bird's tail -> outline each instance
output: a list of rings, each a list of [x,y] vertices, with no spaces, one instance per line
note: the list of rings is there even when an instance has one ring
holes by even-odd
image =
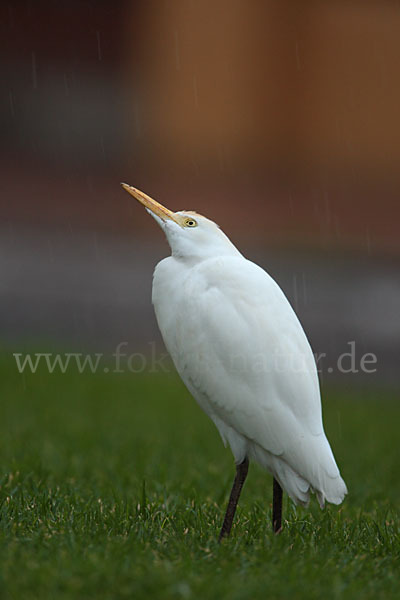
[[[322,509],[326,501],[337,505],[341,503],[347,493],[347,487],[339,472],[336,477],[332,477],[326,473],[323,469],[321,469],[320,476],[314,479],[312,483],[301,476],[296,472],[284,461],[278,458],[274,475],[285,490],[295,503],[307,506],[310,498],[310,491],[315,492],[319,503]]]
[[[315,493],[322,509],[326,501],[335,504],[340,504],[347,493],[347,487],[340,474],[328,443],[327,441],[327,452],[323,459],[319,454],[320,460],[316,460],[312,465],[310,469],[306,469],[301,475],[280,456],[275,456],[257,445],[253,445],[252,452],[254,459],[271,472],[295,504],[308,505],[311,491]],[[330,468],[326,468],[327,463]]]

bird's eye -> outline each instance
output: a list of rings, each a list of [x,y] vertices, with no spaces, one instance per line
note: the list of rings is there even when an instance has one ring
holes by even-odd
[[[196,227],[197,225],[197,221],[192,218],[187,218],[184,223],[186,227]]]

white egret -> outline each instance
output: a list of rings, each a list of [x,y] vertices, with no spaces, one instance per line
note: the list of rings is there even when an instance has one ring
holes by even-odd
[[[308,505],[311,490],[315,493],[321,506],[327,501],[336,504],[341,503],[347,491],[323,428],[319,384],[313,353],[299,320],[279,286],[263,269],[245,258],[215,223],[192,211],[172,212],[142,192],[126,184],[122,184],[125,190],[142,203],[165,232],[172,254],[157,265],[154,273],[152,299],[159,327],[166,346],[183,381],[200,406],[214,422],[225,445],[230,444],[236,465],[236,474],[220,536],[229,535],[241,490],[247,475],[249,459],[255,460],[269,471],[274,477],[272,521],[274,532],[281,531],[282,487],[296,504]]]

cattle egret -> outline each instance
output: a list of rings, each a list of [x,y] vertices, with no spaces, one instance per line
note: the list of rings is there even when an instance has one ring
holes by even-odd
[[[347,491],[323,428],[319,384],[313,353],[299,320],[279,286],[263,269],[245,258],[214,222],[192,211],[172,212],[136,188],[122,183],[125,190],[144,205],[164,231],[171,248],[171,255],[156,265],[153,281],[152,300],[161,334],[181,378],[200,406],[215,424],[225,445],[229,444],[236,464],[236,474],[219,539],[229,535],[240,494],[247,475],[249,460],[255,460],[273,475],[272,525],[275,532],[281,531],[282,501],[282,488],[296,504],[308,505],[311,490],[315,493],[322,508],[325,501],[340,505]]]

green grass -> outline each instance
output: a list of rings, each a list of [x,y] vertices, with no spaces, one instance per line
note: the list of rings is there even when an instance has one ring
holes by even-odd
[[[399,598],[399,510],[400,484],[398,458],[400,409],[394,395],[371,391],[325,392],[324,411],[326,429],[351,492],[343,505],[320,510],[314,498],[309,510],[295,508],[286,497],[284,503],[284,530],[278,537],[271,534],[271,476],[251,464],[231,538],[218,545],[217,538],[234,472],[230,451],[224,449],[217,432],[175,376],[53,374],[19,375],[9,357],[0,359],[1,382],[0,429],[0,594],[1,598],[44,599],[193,598],[197,599],[316,598]]]

